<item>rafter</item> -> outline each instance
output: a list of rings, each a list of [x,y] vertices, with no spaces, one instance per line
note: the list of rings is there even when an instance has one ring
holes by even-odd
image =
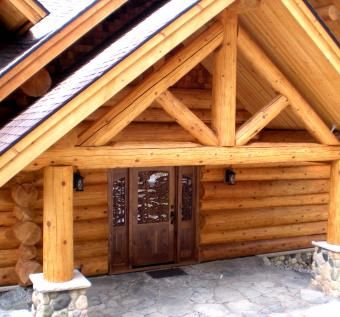
[[[26,136],[0,157],[0,186],[4,185],[5,183],[46,150],[89,115],[135,79],[140,74],[151,66],[190,35],[201,27],[234,1],[232,0],[219,1],[209,0],[202,0],[199,4],[195,6],[169,25],[160,33],[154,36],[151,40],[147,42],[89,87],[81,92],[78,96],[64,105],[62,109],[51,116],[42,124]]]
[[[240,52],[247,60],[255,71],[266,79],[270,83],[274,90],[287,97],[289,101],[291,108],[299,119],[303,122],[306,128],[316,140],[324,144],[334,145],[339,143],[337,139],[323,121],[285,76],[277,67],[266,55],[262,50],[251,38],[244,29],[240,28],[238,36],[238,48]]]
[[[219,145],[224,146],[231,146],[235,145],[236,111],[236,82],[237,46],[237,33],[238,23],[237,10],[238,4],[233,4],[224,11],[219,17],[224,29],[224,36],[222,46],[214,53],[213,81],[212,92],[213,97],[212,112],[212,125],[217,135]]]
[[[236,137],[236,145],[244,145],[265,127],[269,123],[277,116],[287,107],[289,103],[287,98],[282,95],[278,96],[262,109],[256,113],[246,122],[237,130]]]
[[[104,145],[108,142],[121,131],[147,108],[162,92],[175,83],[222,43],[222,27],[220,23],[216,22],[198,37],[189,44],[181,49],[173,56],[168,59],[160,68],[153,72],[148,76],[138,85],[110,111],[104,116],[96,122],[87,130],[79,136],[79,144],[85,146],[100,145]]]
[[[191,111],[179,100],[169,91],[164,91],[156,100],[170,116],[174,118],[178,124],[182,126],[186,130],[193,136],[201,143],[205,145],[218,145],[218,141],[217,138],[210,128],[205,124]]]

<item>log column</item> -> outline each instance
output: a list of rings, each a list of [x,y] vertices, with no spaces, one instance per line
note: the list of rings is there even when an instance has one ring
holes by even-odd
[[[73,170],[72,166],[59,166],[53,167],[49,166],[44,169],[44,184],[43,247],[43,274],[34,274],[30,275],[33,285],[34,291],[32,295],[32,317],[45,316],[88,316],[87,309],[88,305],[86,293],[86,289],[92,285],[79,271],[73,269],[74,265],[73,250]],[[43,298],[43,306],[41,303],[41,298]]]
[[[43,234],[43,267],[44,279],[50,282],[65,282],[71,280],[73,277],[74,260],[73,255],[73,168],[70,166],[59,166],[57,167],[46,167],[44,170],[44,217]]]
[[[313,267],[314,275],[313,284],[321,289],[326,293],[340,298],[340,160],[332,161],[331,170],[330,193],[329,205],[328,222],[327,241],[313,242],[316,247],[314,255]]]
[[[327,241],[329,244],[338,245],[340,248],[340,160],[332,162],[331,169],[331,173],[330,196],[329,207],[328,226]]]

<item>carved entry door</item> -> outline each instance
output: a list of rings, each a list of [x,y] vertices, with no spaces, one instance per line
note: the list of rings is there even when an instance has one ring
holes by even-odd
[[[134,267],[168,263],[174,262],[175,251],[174,247],[175,235],[175,172],[173,167],[165,167],[163,168],[154,168],[132,169],[130,175],[130,217],[131,235],[130,239],[131,247],[130,264]]]
[[[178,167],[135,168],[127,169],[114,169],[109,171],[108,194],[110,232],[109,249],[110,272],[114,273],[130,271],[145,266],[172,263],[192,263],[197,261],[198,256],[196,223],[197,207],[196,203],[197,195],[197,170],[193,167]]]

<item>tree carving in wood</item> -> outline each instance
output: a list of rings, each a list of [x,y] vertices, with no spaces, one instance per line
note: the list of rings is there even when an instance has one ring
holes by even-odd
[[[126,199],[127,186],[127,182],[125,177],[123,177],[113,182],[112,189],[112,207],[113,213],[112,217],[113,221],[113,226],[124,226],[126,222],[126,208],[127,204]]]
[[[138,224],[152,223],[167,222],[169,219],[169,173],[165,171],[144,171],[138,173],[138,207],[137,220]]]
[[[183,175],[181,180],[182,184],[182,212],[181,210],[182,221],[188,221],[192,219],[193,210],[193,180],[191,176]]]

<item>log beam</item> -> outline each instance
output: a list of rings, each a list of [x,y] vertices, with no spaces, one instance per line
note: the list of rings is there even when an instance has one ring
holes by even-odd
[[[60,166],[58,167],[46,167],[44,170],[44,196],[43,253],[43,267],[44,279],[50,282],[65,282],[71,280],[73,277],[74,262],[73,255],[73,168],[70,166]]]
[[[329,208],[328,225],[327,238],[327,242],[331,244],[340,245],[340,160],[332,161],[331,170],[331,176],[330,193]]]
[[[247,60],[253,69],[270,83],[274,90],[287,97],[292,109],[299,119],[305,124],[306,128],[313,137],[321,143],[331,145],[339,144],[337,139],[323,121],[286,77],[266,55],[262,50],[251,38],[244,29],[240,28],[238,36],[238,47],[239,51]]]
[[[82,134],[79,137],[79,144],[86,146],[99,146],[107,143],[138,116],[164,91],[169,87],[174,84],[222,43],[222,27],[220,23],[215,23],[189,44],[181,49],[175,55],[171,57],[158,69],[150,74],[111,110]]]
[[[335,21],[339,20],[340,14],[340,10],[334,4],[330,4],[332,5],[323,6],[316,9],[317,12],[320,17],[326,21]]]
[[[41,125],[27,135],[14,146],[4,153],[0,158],[0,186],[2,186],[31,162],[55,143],[69,131],[77,125],[100,106],[106,102],[114,95],[124,88],[144,71],[150,67],[157,61],[182,42],[183,40],[196,31],[218,14],[235,0],[214,1],[216,0],[203,0],[179,17],[164,29],[130,55],[77,96],[64,105],[62,109],[50,117]],[[107,2],[109,6],[114,6],[118,3],[112,0]],[[98,10],[96,6],[95,5],[88,13]],[[4,75],[0,82],[8,82]],[[99,6],[103,5],[101,0]],[[51,40],[47,42],[51,45]]]
[[[163,108],[171,117],[175,118],[176,122],[180,125],[199,141],[201,143],[205,145],[218,145],[218,141],[215,135],[207,125],[206,125],[191,111],[179,100],[169,91],[166,91],[157,98],[157,101]]]
[[[212,125],[217,135],[219,146],[235,146],[236,114],[236,92],[237,38],[238,23],[237,8],[237,3],[227,8],[220,16],[220,20],[223,25],[223,31],[224,35],[222,44],[214,55],[213,81],[212,92],[213,99],[212,112]]]
[[[27,171],[38,170],[45,166],[54,165],[74,165],[81,169],[131,167],[168,166],[174,165],[179,166],[191,165],[195,166],[206,165],[255,164],[298,162],[317,162],[337,160],[340,159],[340,146],[308,145],[302,145],[296,144],[281,146],[274,144],[270,144],[266,147],[255,147],[251,146],[237,147],[221,147],[205,146],[182,148],[158,148],[144,144],[144,148],[123,149],[106,146],[104,147],[78,147],[66,149],[57,149],[47,151],[26,168]]]
[[[283,96],[278,96],[262,109],[256,113],[246,122],[237,130],[236,137],[236,145],[245,145],[258,133],[277,116],[288,106],[288,99]]]

